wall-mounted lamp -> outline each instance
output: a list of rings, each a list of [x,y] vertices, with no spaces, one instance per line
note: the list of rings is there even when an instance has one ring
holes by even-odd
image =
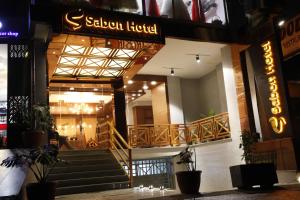
[[[280,26],[280,27],[284,25],[285,24],[285,20],[282,20],[278,21],[278,26]]]
[[[196,56],[196,61],[199,65],[200,61],[200,58],[198,54]]]
[[[145,80],[142,88],[145,90],[147,90],[149,88]]]
[[[171,70],[170,75],[173,76],[175,75],[174,69],[172,67]]]

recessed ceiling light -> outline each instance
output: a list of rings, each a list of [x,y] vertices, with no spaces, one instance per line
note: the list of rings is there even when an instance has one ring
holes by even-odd
[[[278,26],[283,26],[285,24],[285,20],[281,20],[278,22]]]
[[[158,83],[155,81],[151,81],[151,85],[156,85]]]
[[[144,84],[143,87],[144,91],[145,90],[149,89],[148,85]]]
[[[97,91],[98,91],[98,88],[95,88],[92,90]]]
[[[83,39],[80,41],[84,42],[86,40]]]
[[[74,87],[70,87],[70,88],[68,89],[72,91],[76,89]]]
[[[136,96],[135,92],[134,94],[133,92],[132,96]]]
[[[144,60],[147,60],[148,58],[149,57],[144,57]]]
[[[143,90],[138,90],[138,92],[143,92]]]
[[[132,80],[128,80],[128,84],[133,84],[133,81]]]
[[[140,92],[137,96],[141,96]]]
[[[55,50],[54,52],[53,50],[52,54],[56,54]]]
[[[123,87],[124,89],[128,87],[126,86],[125,84]]]
[[[133,97],[130,99],[134,100],[136,98]]]

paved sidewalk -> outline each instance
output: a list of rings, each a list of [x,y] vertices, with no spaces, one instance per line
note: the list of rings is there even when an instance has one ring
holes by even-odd
[[[128,189],[108,191],[93,193],[76,194],[74,195],[59,196],[55,199],[60,200],[138,200],[142,199],[149,200],[300,200],[300,184],[297,185],[277,186],[270,190],[264,190],[256,189],[244,191],[240,191],[236,190],[220,192],[205,193],[194,196],[188,195],[182,195],[177,193],[179,192],[174,190],[170,190],[160,191],[159,189],[155,189],[151,190],[147,189],[140,190],[136,188],[134,189]]]

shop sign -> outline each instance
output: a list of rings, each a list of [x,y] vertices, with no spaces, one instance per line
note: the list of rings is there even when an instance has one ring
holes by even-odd
[[[0,38],[4,38],[17,37],[19,36],[19,33],[14,31],[6,30],[6,28],[3,22],[1,20],[0,23]]]
[[[148,40],[157,41],[161,40],[161,33],[160,26],[157,22],[144,20],[135,16],[131,15],[124,17],[121,16],[121,14],[117,15],[108,14],[105,12],[92,13],[81,9],[66,12],[63,17],[63,29],[68,32],[79,33],[77,34],[83,33],[102,36],[117,36],[121,37],[123,36],[129,39],[143,39]]]
[[[286,124],[287,126],[287,121],[285,117],[283,115],[283,107],[281,101],[281,96],[279,90],[279,81],[277,75],[277,67],[274,61],[274,57],[272,49],[272,45],[271,41],[267,41],[261,45],[263,52],[264,61],[265,67],[264,65],[265,76],[268,83],[269,91],[268,100],[269,100],[271,115],[268,120],[273,130],[276,134],[282,134],[285,130]]]
[[[289,56],[293,54],[298,52],[300,49],[300,15],[297,15],[299,16],[293,18],[285,23],[281,30],[281,42],[282,52],[284,57]]]

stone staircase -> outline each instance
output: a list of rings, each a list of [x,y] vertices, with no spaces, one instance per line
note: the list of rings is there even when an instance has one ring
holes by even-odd
[[[64,160],[68,161],[68,163],[59,163],[53,170],[49,176],[49,180],[57,182],[56,195],[63,195],[79,193],[92,192],[124,188],[128,188],[129,183],[129,179],[125,172],[109,150],[76,150],[72,151],[62,151],[59,153],[59,157]]]

